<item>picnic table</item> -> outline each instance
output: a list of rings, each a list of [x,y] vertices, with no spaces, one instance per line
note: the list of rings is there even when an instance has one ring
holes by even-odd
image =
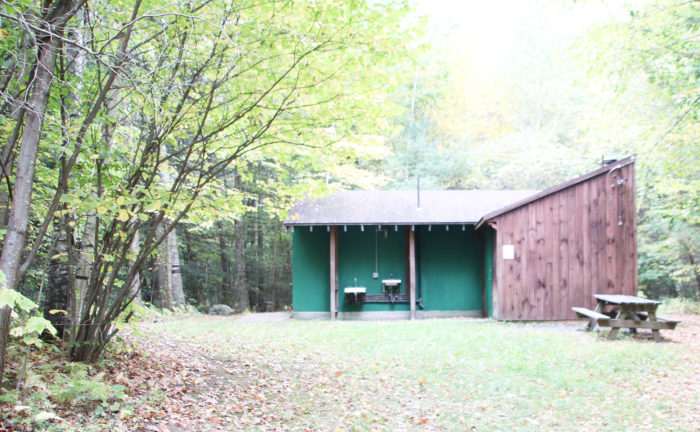
[[[595,310],[573,306],[572,310],[580,316],[589,318],[588,329],[593,330],[596,325],[611,328],[608,338],[612,340],[616,338],[620,328],[627,328],[634,334],[638,328],[651,329],[652,335],[656,343],[661,341],[660,329],[673,329],[680,321],[665,317],[657,316],[656,311],[661,302],[633,296],[625,295],[594,294],[597,303]]]

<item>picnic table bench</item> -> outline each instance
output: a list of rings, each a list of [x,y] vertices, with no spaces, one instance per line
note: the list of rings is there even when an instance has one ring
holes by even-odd
[[[661,302],[627,295],[597,294],[593,296],[597,302],[595,310],[579,307],[573,307],[572,310],[578,315],[590,319],[587,328],[591,330],[598,326],[611,328],[608,338],[612,340],[616,338],[620,328],[629,328],[631,333],[635,333],[637,329],[643,328],[651,329],[652,335],[656,342],[661,341],[660,329],[673,329],[681,321],[656,315],[656,311]]]

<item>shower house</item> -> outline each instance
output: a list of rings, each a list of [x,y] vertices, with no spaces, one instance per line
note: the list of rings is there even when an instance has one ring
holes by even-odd
[[[294,206],[285,225],[293,231],[292,269],[294,318],[368,319],[485,316],[506,320],[544,320],[573,319],[572,306],[594,307],[593,293],[637,294],[637,270],[634,159],[628,158],[607,164],[582,176],[545,190],[356,191],[336,193],[323,198],[302,200]]]

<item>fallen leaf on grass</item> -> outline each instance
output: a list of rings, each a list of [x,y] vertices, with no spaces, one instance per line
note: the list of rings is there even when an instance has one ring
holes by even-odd
[[[49,412],[44,411],[39,413],[35,415],[35,420],[41,422],[41,421],[56,420],[61,420],[61,417],[57,416],[55,413]]]

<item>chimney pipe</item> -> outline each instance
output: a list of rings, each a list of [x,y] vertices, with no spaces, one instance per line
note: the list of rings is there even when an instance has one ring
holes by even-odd
[[[419,209],[421,208],[420,201],[420,177],[417,177],[417,208]]]

